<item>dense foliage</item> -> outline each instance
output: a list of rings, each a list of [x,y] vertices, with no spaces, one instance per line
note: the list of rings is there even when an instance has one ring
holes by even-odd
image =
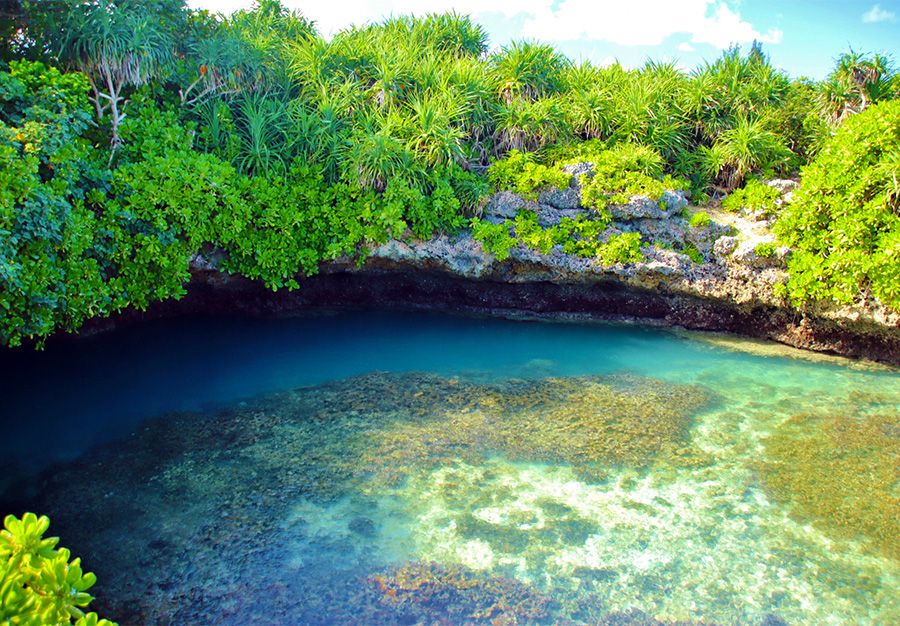
[[[44,516],[39,518],[32,513],[26,513],[21,519],[9,514],[4,520],[4,529],[0,531],[0,623],[27,626],[41,626],[71,624],[78,626],[115,626],[113,622],[98,618],[97,613],[86,613],[85,609],[94,598],[87,592],[96,582],[95,574],[83,572],[79,558],[72,559],[69,550],[57,547],[58,537],[45,538],[44,533],[49,529],[49,519]]]
[[[519,41],[490,53],[484,29],[457,13],[393,18],[322,38],[309,20],[271,0],[227,17],[189,10],[182,0],[21,0],[0,24],[0,55],[9,62],[0,71],[0,340],[9,345],[79,326],[88,318],[183,294],[191,258],[197,251],[222,250],[224,269],[262,281],[271,288],[298,287],[298,275],[315,273],[321,262],[341,255],[364,256],[372,244],[394,237],[422,237],[467,226],[491,189],[508,189],[529,196],[571,183],[564,165],[590,160],[593,175],[580,180],[582,197],[603,224],[605,207],[637,194],[660,200],[666,187],[689,186],[695,200],[737,189],[756,176],[791,174],[814,157],[836,127],[878,102],[896,97],[900,85],[888,58],[854,53],[841,56],[832,75],[823,83],[792,79],[772,66],[756,44],[746,55],[736,48],[691,73],[652,61],[640,69],[572,63],[548,45]],[[543,249],[553,240],[571,252],[617,260],[636,258],[634,241],[622,239],[609,254],[596,248],[604,238],[588,235],[597,225],[585,221],[546,235],[533,230],[516,236]],[[797,255],[795,298],[820,297],[809,281],[815,272],[841,274]],[[501,228],[475,221],[473,231],[501,259],[515,244]],[[896,302],[881,265],[857,283],[888,303]],[[876,228],[883,249],[892,250],[885,224]],[[811,191],[799,206],[814,204]]]
[[[811,298],[851,302],[861,293],[865,296],[873,296],[889,307],[900,311],[900,101],[877,104],[848,119],[813,162],[804,170],[803,183],[796,200],[782,214],[777,224],[777,233],[795,249],[789,263],[791,278],[786,288],[790,296],[799,303]]]

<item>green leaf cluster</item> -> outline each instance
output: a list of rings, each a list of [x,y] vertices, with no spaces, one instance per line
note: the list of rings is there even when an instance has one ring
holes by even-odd
[[[641,234],[637,232],[626,232],[613,235],[604,243],[598,246],[596,255],[604,265],[625,264],[640,262],[643,258],[641,251]]]
[[[697,211],[690,217],[689,221],[689,225],[693,228],[702,228],[708,226],[712,223],[712,220],[707,212],[703,211]]]
[[[510,234],[510,226],[508,222],[496,224],[477,218],[472,218],[471,223],[472,233],[475,240],[479,241],[486,252],[493,255],[499,261],[503,261],[509,258],[510,252],[518,243],[518,240]]]
[[[756,178],[750,178],[743,187],[734,191],[724,198],[721,205],[723,210],[736,213],[743,209],[753,212],[762,211],[766,214],[775,214],[776,201],[780,196],[780,192],[776,189],[765,184]]]
[[[488,171],[488,177],[495,189],[512,191],[526,198],[536,199],[539,191],[550,189],[568,189],[572,176],[563,169],[568,165],[588,162],[591,166],[591,175],[580,175],[582,205],[602,212],[608,203],[627,204],[633,196],[642,196],[659,201],[666,190],[685,188],[685,183],[664,174],[665,162],[657,151],[647,146],[630,143],[620,143],[610,147],[596,139],[581,143],[561,145],[546,151],[541,159],[534,154],[514,150],[505,157],[494,162]]]
[[[4,529],[0,531],[0,623],[27,626],[52,626],[74,624],[78,626],[116,626],[113,622],[98,617],[96,613],[85,611],[93,598],[88,592],[96,582],[96,576],[83,570],[79,558],[71,559],[70,551],[64,548],[57,548],[58,537],[43,537],[49,527],[49,519],[45,516],[38,517],[32,513],[26,513],[21,519],[9,514],[4,520]]]
[[[488,171],[488,178],[495,189],[512,191],[526,198],[537,199],[537,191],[554,188],[563,189],[568,188],[572,177],[561,170],[555,163],[549,165],[538,162],[534,154],[513,150],[505,158],[495,161]]]
[[[555,246],[560,246],[563,253],[598,259],[605,265],[636,263],[642,259],[640,233],[621,233],[612,235],[605,241],[601,240],[610,220],[605,216],[593,219],[582,216],[575,218],[563,218],[558,225],[545,228],[540,226],[534,211],[524,210],[518,213],[515,219],[496,224],[477,219],[472,221],[473,234],[476,240],[480,241],[485,250],[501,261],[509,257],[509,250],[520,244],[544,254],[549,254]]]

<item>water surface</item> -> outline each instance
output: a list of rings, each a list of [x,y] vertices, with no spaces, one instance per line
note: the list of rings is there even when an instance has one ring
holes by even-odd
[[[27,508],[51,515],[52,528],[99,576],[95,607],[126,624],[263,624],[568,623],[879,624],[900,622],[900,375],[895,371],[801,358],[793,351],[731,350],[706,338],[634,327],[357,312],[288,319],[192,318],[152,322],[83,340],[52,344],[44,352],[11,351],[0,356],[3,420],[3,513]]]

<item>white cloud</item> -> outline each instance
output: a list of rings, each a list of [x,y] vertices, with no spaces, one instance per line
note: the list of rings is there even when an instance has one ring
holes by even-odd
[[[896,15],[895,13],[881,8],[879,4],[875,4],[870,10],[863,14],[862,19],[863,23],[876,23],[888,21],[895,21]]]
[[[559,2],[552,0],[337,0],[311,3],[303,0],[284,0],[285,5],[301,9],[304,14],[317,22],[320,32],[329,35],[352,24],[360,24],[381,19],[390,15],[415,14],[452,10],[475,17],[489,13],[524,18],[524,26],[519,36],[551,41],[572,40],[600,40],[623,45],[658,45],[674,34],[688,34],[692,43],[703,43],[724,49],[733,44],[745,44],[755,39],[765,43],[781,43],[783,32],[775,28],[762,33],[728,5],[727,0],[640,0],[563,0]],[[252,4],[251,0],[188,0],[191,6],[227,13]]]
[[[690,34],[692,43],[704,43],[723,49],[730,45],[747,43],[755,39],[765,43],[780,43],[784,33],[774,28],[763,34],[721,0],[682,0],[678,2],[667,0],[632,0],[628,2],[587,0],[564,0],[555,11],[549,2],[524,25],[524,36],[554,40],[594,39],[625,45],[659,45],[674,33]]]
[[[677,47],[678,51],[685,52],[694,52],[695,48],[688,42],[681,42]]]

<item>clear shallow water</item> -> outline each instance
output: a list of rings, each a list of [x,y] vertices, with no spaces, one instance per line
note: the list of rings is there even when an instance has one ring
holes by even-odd
[[[369,313],[276,320],[196,318],[154,322],[35,353],[17,352],[0,356],[5,435],[0,445],[6,475],[24,479],[7,486],[4,509],[26,506],[52,515],[53,528],[99,575],[97,607],[126,623],[230,624],[247,623],[653,623],[897,623],[900,619],[900,504],[900,374],[724,349],[704,340],[653,329]],[[27,478],[53,462],[59,464],[39,481]]]

